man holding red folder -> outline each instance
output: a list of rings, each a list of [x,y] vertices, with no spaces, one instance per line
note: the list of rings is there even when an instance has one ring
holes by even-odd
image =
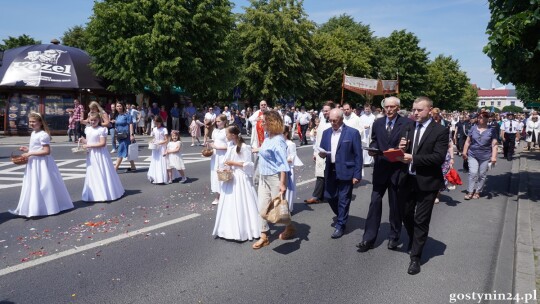
[[[373,184],[373,189],[371,195],[371,201],[364,228],[364,233],[361,241],[357,246],[360,252],[365,252],[372,248],[376,241],[380,226],[382,213],[382,200],[385,193],[388,189],[389,214],[390,232],[389,230],[387,249],[395,250],[399,244],[402,224],[402,211],[398,204],[397,194],[398,188],[399,175],[404,164],[400,162],[395,162],[382,154],[383,151],[387,151],[398,147],[401,137],[405,135],[406,129],[413,130],[413,121],[397,114],[400,108],[400,100],[396,97],[387,97],[384,101],[384,105],[386,117],[380,118],[375,121],[372,128],[370,148],[378,149],[380,152],[371,151],[367,152],[374,157]]]

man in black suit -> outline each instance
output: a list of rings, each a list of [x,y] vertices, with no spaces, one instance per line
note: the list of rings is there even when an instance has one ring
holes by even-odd
[[[388,189],[389,215],[390,231],[388,237],[388,249],[395,250],[399,244],[399,240],[401,233],[403,208],[399,208],[397,196],[398,190],[399,175],[402,171],[403,163],[399,162],[391,162],[382,154],[370,151],[369,154],[375,158],[373,173],[373,189],[371,195],[371,201],[365,224],[363,237],[361,242],[357,246],[360,252],[365,252],[372,248],[376,240],[379,231],[382,213],[382,200],[385,193]],[[408,129],[410,134],[414,128],[413,122],[410,118],[402,117],[397,114],[400,107],[400,100],[396,97],[389,97],[384,99],[384,105],[386,117],[377,119],[373,124],[371,137],[370,148],[375,148],[381,151],[385,151],[392,148],[397,148],[401,138]]]
[[[419,97],[414,101],[412,111],[416,122],[414,130],[408,133],[406,138],[402,138],[399,147],[406,153],[399,159],[406,165],[400,178],[398,195],[399,203],[405,205],[405,211],[403,221],[409,237],[410,261],[408,272],[411,276],[420,272],[420,263],[422,251],[428,236],[430,221],[435,199],[440,189],[444,188],[444,179],[442,173],[441,166],[444,162],[449,142],[449,129],[434,122],[430,115],[433,105],[432,100],[427,97]]]

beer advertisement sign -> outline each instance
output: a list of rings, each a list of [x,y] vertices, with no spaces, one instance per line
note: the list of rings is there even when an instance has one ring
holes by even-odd
[[[33,50],[29,48],[18,54],[10,64],[0,84],[4,86],[49,87],[57,87],[61,88],[72,87],[77,87],[77,77],[74,72],[73,63],[67,51],[58,49]]]

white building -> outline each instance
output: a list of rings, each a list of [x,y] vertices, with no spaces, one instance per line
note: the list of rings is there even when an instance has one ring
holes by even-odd
[[[508,89],[504,86],[499,88],[486,89],[478,88],[478,97],[477,108],[489,108],[493,107],[496,108],[501,109],[506,106],[512,105],[524,108],[524,103],[516,97],[515,89]]]

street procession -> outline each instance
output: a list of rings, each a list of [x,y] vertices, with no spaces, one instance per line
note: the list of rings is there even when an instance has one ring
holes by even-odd
[[[352,10],[320,19],[315,11],[327,5],[296,1],[195,1],[194,5],[173,1],[102,1],[65,5],[82,10],[52,29],[5,27],[0,36],[0,90],[0,303],[335,303],[537,303],[540,278],[540,196],[540,89],[534,67],[539,56],[520,59],[501,55],[516,51],[502,47],[498,17],[531,11],[540,3],[501,8],[495,0],[472,5],[485,16],[485,21],[475,21],[481,35],[492,35],[477,52],[487,61],[487,75],[481,77],[456,50],[441,55],[420,28],[401,29],[398,21],[388,33],[379,32],[381,24]],[[439,8],[417,0],[442,18],[465,16],[466,6],[455,4]],[[430,13],[409,7],[402,10],[418,17]],[[9,4],[15,13],[22,9],[21,4]],[[532,30],[540,25],[525,23]]]

